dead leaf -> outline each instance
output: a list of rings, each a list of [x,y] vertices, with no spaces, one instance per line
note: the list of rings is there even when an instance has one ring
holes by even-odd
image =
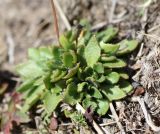
[[[87,110],[86,110],[84,115],[89,122],[92,123],[93,119],[93,111],[90,106],[89,108],[88,106]]]
[[[56,118],[54,117],[52,117],[51,120],[49,128],[54,131],[58,128],[58,122]]]

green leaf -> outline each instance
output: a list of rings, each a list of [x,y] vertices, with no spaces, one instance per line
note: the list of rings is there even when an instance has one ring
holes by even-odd
[[[85,69],[83,68],[84,75],[83,73],[83,75],[87,76],[85,77],[93,75],[93,69],[91,67],[87,67]]]
[[[75,53],[72,51],[68,52],[65,52],[63,55],[63,62],[65,66],[70,68],[73,67],[73,66],[77,61]]]
[[[97,113],[102,116],[106,114],[109,108],[109,100],[105,99],[96,100],[98,101]]]
[[[29,48],[28,51],[28,57],[31,59],[36,61],[39,60],[40,54],[38,49],[36,48]]]
[[[66,85],[67,85],[72,82],[73,82],[75,78],[73,77],[66,80]]]
[[[44,103],[45,109],[49,115],[50,113],[51,115],[52,111],[53,113],[59,103],[61,102],[62,98],[62,96],[60,95],[53,94],[49,92],[47,92],[44,97],[43,99]]]
[[[62,88],[57,84],[54,85],[56,86],[52,88],[51,91],[53,94],[60,94],[62,90]]]
[[[107,98],[111,101],[116,100],[118,100],[125,97],[126,95],[126,93],[122,90],[118,87],[120,86],[114,85],[106,85],[108,86],[101,87],[102,91]]]
[[[120,55],[127,54],[131,52],[136,49],[138,45],[138,41],[136,40],[125,40],[121,41],[120,43],[117,43],[121,46],[120,47],[116,54],[119,56]]]
[[[98,63],[94,65],[93,69],[98,73],[104,73],[104,67],[102,63]]]
[[[72,67],[73,65],[73,59],[72,55],[68,52],[66,52],[65,54],[64,52],[63,58],[63,62],[66,67]]]
[[[90,31],[86,30],[83,30],[84,34],[85,33],[83,37],[81,38],[84,38],[84,44],[88,44],[89,41],[93,35]]]
[[[81,36],[81,37],[78,38],[77,48],[84,46],[85,46],[86,42],[85,44],[85,38]],[[78,49],[77,50],[78,52]]]
[[[112,44],[104,43],[102,40],[100,43],[100,46],[104,52],[105,53],[111,55],[115,54],[118,50],[120,46],[117,44]]]
[[[86,81],[90,83],[92,85],[96,87],[98,87],[98,84],[93,76],[89,76],[91,77],[86,77],[85,80]]]
[[[76,36],[76,32],[73,30],[69,30],[71,31],[67,31],[65,34],[66,38],[71,42],[73,42],[74,41]]]
[[[28,61],[27,63],[19,64],[16,68],[18,74],[24,79],[31,79],[29,78],[33,79],[39,76],[42,76],[44,73],[41,67],[36,64],[36,63],[32,61]]]
[[[45,85],[46,88],[49,89],[50,89],[52,85],[51,82],[51,72],[47,72],[44,76],[43,81]]]
[[[73,58],[73,64],[77,63],[77,56],[74,51],[70,50],[70,52]]]
[[[72,42],[69,41],[69,39],[67,39],[65,35],[61,35],[59,39],[60,43],[65,50],[69,50],[73,47]]]
[[[60,60],[61,53],[61,49],[58,47],[54,46],[52,51],[53,55],[53,58],[56,60]]]
[[[103,65],[105,68],[122,68],[126,66],[126,64],[123,60],[119,59],[115,59],[117,60],[105,62]]]
[[[69,70],[66,76],[65,75],[63,79],[67,79],[72,77],[77,73],[79,66],[79,62],[75,67]]]
[[[63,63],[60,59],[56,61],[54,60],[53,60],[49,63],[48,64],[49,68],[46,70],[51,69],[49,70],[60,69],[64,69],[64,67]]]
[[[104,62],[112,61],[116,60],[116,57],[114,56],[107,56],[109,57],[105,56],[101,56],[101,61]]]
[[[61,80],[56,82],[55,84],[54,82],[55,86],[61,87],[59,88],[63,89],[63,92],[66,87],[66,81],[62,79]]]
[[[120,89],[122,90],[127,94],[131,92],[133,88],[130,83],[124,80],[122,81],[120,81]]]
[[[38,86],[43,85],[43,78],[41,77],[37,79],[36,79],[33,85],[34,86]]]
[[[39,64],[42,64],[40,61],[53,58],[52,52],[52,48],[50,47],[42,47],[38,48],[29,48],[28,51],[28,55],[29,59],[33,60],[34,61]]]
[[[102,40],[106,43],[110,41],[115,37],[118,32],[118,29],[113,27],[110,27],[108,28],[104,31],[100,32],[97,34],[97,38],[100,40]]]
[[[102,94],[100,93],[99,89],[95,87],[91,87],[90,92],[91,96],[99,99],[100,98],[102,98]]]
[[[85,79],[85,78],[83,74],[84,72],[83,73],[82,68],[79,68],[77,74],[78,79],[81,80]]]
[[[85,56],[84,57],[85,46],[84,45],[80,45],[79,47],[78,45],[77,52],[77,56],[79,61],[82,66],[86,65]]]
[[[53,58],[52,52],[52,48],[50,47],[40,47],[39,49],[40,57],[45,59],[49,59]]]
[[[62,71],[62,70],[57,69],[53,71],[52,70],[51,78],[51,82],[56,82],[63,78],[66,74],[66,71]]]
[[[108,81],[112,84],[114,84],[118,82],[120,78],[120,75],[116,72],[111,72],[109,73],[105,76]]]
[[[63,100],[64,102],[69,104],[72,105],[73,105],[80,101],[82,97],[82,94],[78,93],[77,89],[78,91],[78,88],[76,84],[72,82],[73,83],[71,83],[67,86],[67,90],[66,88],[64,94],[64,99]]]
[[[45,94],[45,86],[44,85],[40,85],[40,86],[34,88],[34,90],[33,90],[29,93],[28,94],[26,100],[25,98],[25,102],[22,108],[22,112],[27,112],[40,98],[42,96]]]
[[[109,29],[108,27],[105,33],[105,37],[104,35],[103,40],[105,42],[109,42],[110,41],[117,35],[118,31],[118,29],[113,27],[109,27]]]
[[[119,70],[118,72],[121,78],[125,79],[129,79],[129,78],[128,74],[124,72]]]
[[[86,47],[85,50],[85,58],[88,65],[88,66],[93,67],[96,63],[98,60],[100,56],[101,51],[95,36],[91,36],[93,37],[89,40],[89,42]]]
[[[90,30],[91,26],[89,22],[87,21],[89,20],[83,19],[81,20],[80,21],[80,25],[84,27],[88,30]]]
[[[16,91],[22,93],[31,88],[33,85],[35,81],[34,79],[29,79],[27,80],[23,83],[20,85],[21,86],[17,88]]]
[[[72,30],[68,30],[70,31],[65,32],[65,35],[67,39],[70,39],[72,35]]]
[[[86,126],[87,125],[85,121],[84,115],[82,114],[77,111],[70,111],[65,109],[64,112],[64,113],[66,117],[71,119],[71,120],[77,124],[78,124],[82,126]],[[75,133],[74,131],[74,134],[78,134],[80,133]],[[77,130],[77,132],[78,132],[78,131]]]
[[[78,86],[78,90],[76,91],[81,92],[82,92],[85,86],[89,84],[86,82],[81,82],[83,83],[79,83]]]
[[[96,79],[97,82],[101,83],[105,81],[106,79],[107,78],[103,75],[101,75],[100,78]]]
[[[96,110],[97,104],[93,99],[89,98],[85,98],[82,102],[82,107],[83,105],[84,109],[86,109],[90,107],[91,107],[91,108],[94,112],[95,108]]]
[[[51,80],[53,80],[61,74],[62,70],[58,69],[56,69],[52,71],[51,76]]]

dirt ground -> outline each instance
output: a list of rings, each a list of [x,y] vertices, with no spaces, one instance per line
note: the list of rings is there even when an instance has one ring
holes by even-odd
[[[143,50],[139,54],[135,61],[134,53],[131,58],[135,63],[134,66],[131,62],[130,65],[135,71],[131,74],[134,80],[141,84],[147,91],[141,98],[145,98],[145,102],[147,106],[147,109],[151,115],[152,120],[157,127],[160,126],[160,92],[159,88],[160,84],[154,78],[152,83],[157,85],[154,89],[154,94],[152,91],[152,85],[148,86],[146,75],[144,71],[146,68],[141,63],[151,61],[157,56],[158,64],[160,60],[160,52],[159,47],[160,37],[159,39],[160,31],[160,0],[120,0],[122,1],[114,0],[100,0],[102,1],[94,0],[59,0],[59,5],[68,20],[70,24],[73,28],[80,19],[87,19],[91,23],[94,29],[98,29],[109,25],[113,25],[119,28],[119,33],[118,37],[121,39],[126,38],[137,38],[140,43],[139,49]],[[3,88],[6,82],[8,84],[12,83],[13,88],[16,80],[9,78],[13,77],[15,66],[19,63],[26,60],[27,49],[31,47],[37,47],[45,45],[49,45],[57,43],[57,39],[52,26],[54,25],[50,1],[40,0],[0,0],[0,73],[0,83]],[[139,103],[129,100],[123,100],[116,105],[116,110],[119,114],[119,119],[123,127],[128,134],[136,133],[141,134],[143,133],[148,134],[158,133],[151,129],[147,122]],[[120,133],[118,126],[115,122],[110,124],[104,119],[104,123],[108,123],[104,128],[109,129],[111,133]],[[57,11],[59,23],[60,33],[67,30],[66,25],[59,12]],[[152,51],[154,47],[157,47],[157,55],[148,56]],[[158,74],[156,78],[160,80],[160,75]],[[152,108],[150,105],[155,105],[156,108]],[[3,93],[0,97],[5,98]],[[9,90],[4,94],[8,94]],[[2,109],[0,107],[0,115]],[[155,112],[157,110],[156,114],[151,114]],[[0,103],[3,101],[0,98]],[[152,98],[148,99],[150,95]],[[150,100],[152,104],[147,101]]]

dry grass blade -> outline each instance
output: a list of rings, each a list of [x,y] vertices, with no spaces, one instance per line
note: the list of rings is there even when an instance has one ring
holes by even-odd
[[[115,118],[115,122],[116,121],[119,128],[121,132],[121,134],[125,134],[125,132],[122,125],[119,121],[119,118],[114,108],[112,103],[110,103],[110,109],[114,118]]]
[[[14,55],[15,43],[12,36],[11,32],[7,32],[7,38],[6,38],[8,45],[8,51],[9,63],[12,64],[14,63]]]
[[[160,41],[160,38],[156,35],[143,33],[142,32],[138,32],[136,33],[140,35],[144,35],[148,37],[149,37],[158,41]]]
[[[109,22],[112,22],[113,20],[115,10],[117,2],[117,0],[111,0],[112,4],[110,13],[109,18]]]
[[[139,97],[140,96],[136,97],[133,97],[132,99],[133,101],[137,101],[140,105],[144,114],[147,124],[151,127],[152,130],[156,132],[160,132],[160,127],[155,126],[152,120],[150,115],[147,110],[144,102],[144,99]]]
[[[110,125],[115,124],[116,124],[116,121],[110,121],[110,122],[99,124],[101,127]]]
[[[104,22],[101,22],[92,27],[91,30],[92,31],[98,30],[106,26],[107,25],[107,21],[102,21]]]
[[[149,31],[146,32],[150,33],[159,28],[160,28],[160,24],[157,25],[147,30]]]

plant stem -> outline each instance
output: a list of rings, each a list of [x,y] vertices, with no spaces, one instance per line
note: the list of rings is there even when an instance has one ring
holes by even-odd
[[[57,17],[56,10],[54,3],[54,0],[49,0],[51,1],[52,9],[54,20],[52,21],[55,21],[54,25],[54,29],[56,33],[59,44],[61,47],[61,45],[59,41],[59,30],[58,21]]]

